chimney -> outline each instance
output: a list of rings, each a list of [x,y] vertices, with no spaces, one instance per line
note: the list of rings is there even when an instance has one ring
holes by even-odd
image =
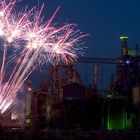
[[[93,86],[96,86],[97,89],[98,86],[98,70],[99,68],[98,64],[94,64],[94,81]]]
[[[122,36],[120,37],[121,43],[121,55],[123,56],[128,54],[127,42],[128,38],[127,36]]]

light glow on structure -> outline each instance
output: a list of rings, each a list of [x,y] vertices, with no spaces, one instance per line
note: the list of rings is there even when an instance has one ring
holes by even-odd
[[[20,116],[18,112],[17,111],[13,111],[12,113],[11,111],[11,120],[18,120]]]
[[[0,43],[2,51],[0,69],[0,109],[2,114],[11,106],[15,99],[19,89],[32,72],[36,68],[40,65],[46,63],[56,64],[60,62],[67,64],[72,63],[77,59],[78,55],[83,55],[83,48],[78,45],[81,38],[86,37],[82,33],[75,29],[76,24],[66,24],[60,27],[52,26],[52,23],[55,18],[57,12],[59,8],[56,10],[49,20],[43,22],[43,18],[41,17],[42,11],[44,7],[44,3],[39,10],[36,10],[36,7],[34,7],[30,10],[20,10],[24,12],[14,12],[16,4],[16,0],[9,0],[9,3],[5,0],[0,0],[0,38],[1,42]],[[11,73],[8,79],[5,78],[7,74]],[[8,71],[8,67],[10,67],[10,72]]]
[[[126,36],[121,36],[120,39],[123,40],[127,40],[129,38]]]

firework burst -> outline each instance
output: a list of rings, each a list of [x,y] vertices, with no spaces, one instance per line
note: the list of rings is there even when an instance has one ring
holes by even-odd
[[[16,5],[16,1],[12,0],[7,3],[5,0],[0,1],[0,36],[2,43],[2,50],[3,54],[1,59],[0,76],[0,109],[3,114],[11,105],[15,99],[19,89],[23,84],[28,77],[37,66],[41,64],[47,63],[56,64],[60,62],[67,64],[72,62],[76,60],[79,54],[82,54],[82,48],[78,46],[78,41],[88,35],[82,35],[79,31],[75,30],[75,24],[66,24],[62,27],[58,27],[52,26],[52,22],[55,18],[56,14],[60,7],[56,10],[49,20],[42,22],[43,18],[41,16],[42,11],[44,7],[44,3],[38,11],[34,6],[31,10],[17,13],[15,15],[14,9]],[[4,80],[7,68],[9,64],[12,64],[12,71],[6,82]],[[12,48],[14,50],[9,55],[8,50]]]

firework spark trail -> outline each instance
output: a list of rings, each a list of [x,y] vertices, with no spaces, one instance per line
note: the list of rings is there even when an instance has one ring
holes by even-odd
[[[1,25],[0,32],[1,36],[5,38],[4,39],[10,43],[14,41],[16,39],[21,38],[23,37],[21,33],[25,33],[23,32],[26,28],[26,23],[29,23],[25,20],[27,16],[28,17],[29,13],[31,13],[32,9],[27,13],[23,14],[23,15],[19,20],[18,22],[13,19],[12,19],[8,16],[11,16],[12,18],[11,12],[15,4],[15,1],[9,1],[11,2],[7,5],[4,0],[1,4],[2,6],[0,13],[0,22],[2,26]],[[9,104],[9,98],[12,98],[16,97],[12,95],[15,95],[14,92],[8,92],[11,91],[13,89],[14,85],[13,80],[15,80],[14,76],[15,77],[14,73],[16,69],[15,69],[13,73],[12,73],[10,78],[7,85],[6,83],[4,87],[3,90],[1,85],[0,89],[2,90],[1,92],[0,105],[0,110],[2,110],[3,113],[7,107],[12,103],[10,102]],[[4,46],[3,60],[2,62],[1,71],[1,75],[0,82],[2,85],[4,75],[5,63],[6,56],[7,52],[7,46]],[[10,83],[11,78],[13,81]],[[1,109],[5,108],[4,110]],[[24,77],[23,81],[25,79]],[[22,69],[22,66],[21,67]]]
[[[10,17],[14,17],[13,16],[11,12],[12,11],[14,6],[15,6],[16,1],[13,1],[11,0],[7,5],[5,0],[3,0],[0,4],[1,8],[0,13],[0,35],[10,43],[11,42],[15,40],[13,39],[17,39],[22,37],[21,34],[22,29],[24,26],[22,25],[26,25],[25,22],[24,22],[28,14],[28,13],[25,14],[18,19],[20,21],[13,21],[15,20]],[[3,52],[4,52],[3,55],[3,59],[1,68],[0,77],[0,88],[1,90],[2,80],[3,82],[4,73],[5,61],[7,53],[7,45],[4,45]]]
[[[5,65],[5,62],[7,50],[7,46],[4,45],[3,57],[2,62],[0,74],[0,90],[2,86],[2,83],[4,75],[4,71],[5,67],[4,69]]]
[[[48,63],[56,64],[60,62],[67,64],[76,60],[78,52],[76,51],[82,51],[77,44],[79,40],[88,35],[83,35],[74,29],[76,24],[67,24],[61,27],[55,27],[51,25],[60,7],[59,6],[49,20],[43,23],[41,22],[42,20],[41,15],[44,7],[44,3],[39,10],[35,12],[35,7],[28,11],[21,13],[16,17],[14,13],[14,8],[17,0],[12,0],[8,3],[5,2],[5,0],[0,1],[0,38],[2,38],[7,46],[3,45],[3,50],[4,50],[1,68],[0,79],[0,109],[3,114],[11,105],[15,99],[19,89],[23,84],[28,77],[37,66],[43,63]],[[4,73],[6,73],[6,67],[9,63],[11,64],[15,60],[12,57],[7,63],[6,59],[8,54],[6,50],[10,48],[8,45],[9,43],[13,43],[13,48],[19,52],[20,54],[15,53],[15,56],[17,56],[17,62],[13,69],[9,78],[6,83],[3,83]],[[20,44],[19,42],[25,42]]]
[[[11,105],[6,103],[12,103],[14,100],[16,96],[16,93],[20,87],[21,87],[24,82],[35,68],[34,66],[33,69],[29,70],[31,71],[27,73],[27,71],[25,69],[24,71],[24,75],[22,72],[22,76],[16,74],[18,73],[15,73],[15,70],[18,68],[15,68],[14,72],[12,74],[13,77],[9,79],[11,79],[12,79],[11,81],[9,80],[9,83],[7,83],[6,90],[2,90],[4,91],[3,93],[7,92],[6,93],[8,94],[4,94],[6,97],[5,96],[3,101],[5,102],[2,102],[1,107],[2,108],[1,113],[2,113]],[[26,73],[28,74],[26,76],[25,73]],[[28,66],[29,68],[29,65]],[[17,81],[14,81],[15,80]]]
[[[15,99],[18,91],[19,89],[23,84],[28,77],[36,67],[35,67],[22,79],[21,84],[20,82],[16,88],[14,88],[16,89],[12,91],[14,92],[9,92],[9,94],[7,94],[6,98],[3,99],[5,100],[3,100],[5,104],[4,105],[2,101],[2,104],[0,107],[1,107],[0,110],[1,108],[1,113],[5,113],[3,112],[6,111],[8,109]],[[13,88],[13,86],[15,87],[14,85],[9,87],[12,88]],[[8,92],[7,90],[6,92]]]

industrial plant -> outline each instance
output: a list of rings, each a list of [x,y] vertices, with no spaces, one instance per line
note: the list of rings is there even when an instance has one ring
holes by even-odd
[[[76,64],[68,64],[68,65],[61,63],[50,67],[48,71],[47,70],[48,75],[47,80],[43,78],[44,82],[40,83],[40,86],[33,88],[31,80],[27,80],[25,86],[25,96],[24,101],[20,102],[16,102],[12,107],[3,114],[0,115],[0,124],[1,128],[0,133],[1,133],[0,137],[1,139],[16,138],[23,137],[23,139],[47,139],[51,138],[58,139],[94,139],[102,140],[107,139],[112,139],[116,138],[117,140],[124,139],[134,139],[139,140],[140,138],[139,132],[140,128],[140,56],[139,49],[137,45],[133,48],[129,48],[127,45],[128,36],[124,36],[120,37],[121,43],[121,55],[117,58],[79,58],[76,63],[89,63],[94,65],[93,74],[93,80],[90,86],[86,86],[82,80],[82,79],[76,68]],[[99,72],[100,64],[107,64],[114,65],[116,69],[114,73],[110,75],[110,84],[106,89],[101,92],[99,88]]]

